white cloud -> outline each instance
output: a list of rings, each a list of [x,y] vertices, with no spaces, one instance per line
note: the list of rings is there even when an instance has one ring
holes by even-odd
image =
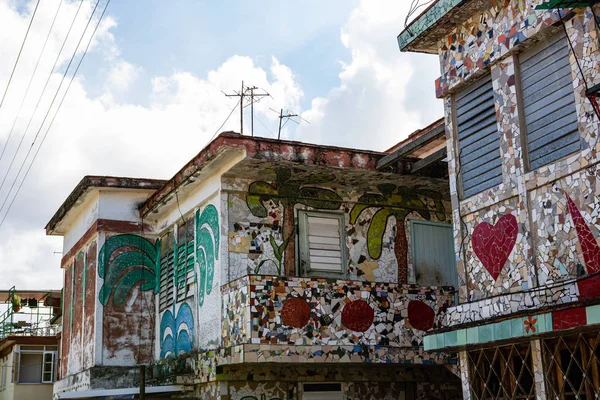
[[[291,68],[273,57],[267,69],[258,67],[252,57],[233,55],[209,72],[198,75],[184,70],[150,78],[151,92],[147,107],[122,101],[119,93],[128,90],[133,82],[141,77],[141,67],[131,64],[117,46],[113,31],[118,20],[107,15],[90,50],[102,56],[104,64],[94,65],[94,69],[107,71],[103,94],[92,97],[87,90],[85,76],[79,76],[74,82],[32,171],[0,232],[0,281],[5,286],[15,285],[19,288],[60,287],[62,283],[59,259],[53,252],[60,249],[60,240],[45,237],[42,228],[83,175],[90,174],[169,178],[206,144],[236,104],[236,98],[225,97],[222,92],[238,91],[242,80],[265,90],[271,94],[255,106],[257,118],[275,126],[277,115],[270,110],[284,108],[300,112],[303,93]],[[364,1],[350,16],[341,33],[341,39],[352,55],[351,63],[342,66],[339,85],[323,98],[312,99],[310,108],[301,114],[312,123],[302,124],[295,134],[283,133],[298,140],[358,147],[384,149],[441,114],[441,106],[428,99],[433,99],[433,73],[425,76],[426,88],[412,89],[416,58],[399,53],[395,40],[406,5],[372,0]],[[5,106],[0,109],[0,146],[5,141],[57,7],[59,0],[42,2]],[[7,150],[11,154],[24,130],[35,103],[60,47],[78,3],[65,1],[54,32],[51,36],[31,92]],[[0,60],[14,60],[28,23],[31,10],[18,14],[11,0],[0,0]],[[47,94],[23,143],[28,149],[52,97]],[[5,87],[12,64],[4,62],[0,64],[0,90]],[[77,40],[69,40],[60,61],[64,69]],[[430,56],[425,64],[419,59],[419,73],[428,72],[438,61]],[[237,111],[222,129],[240,131]],[[54,74],[49,86],[49,93],[58,86],[61,74]],[[91,2],[85,1],[81,13],[88,16],[91,11]],[[0,163],[0,176],[5,173],[9,161],[6,157]],[[72,31],[82,33],[84,22],[79,22]],[[6,194],[6,187],[0,191],[0,203]],[[249,121],[245,121],[245,131],[249,131]],[[257,122],[255,129],[264,131]],[[20,166],[21,156],[15,160]]]
[[[122,60],[112,67],[108,75],[107,81],[107,85],[112,88],[119,91],[124,91],[128,90],[131,85],[137,80],[139,76],[141,71],[141,67],[136,66],[123,60]]]
[[[169,178],[206,144],[236,104],[236,99],[225,97],[221,91],[229,92],[239,87],[241,80],[277,94],[277,98],[286,104],[298,105],[302,92],[294,81],[292,71],[274,58],[268,71],[256,66],[250,57],[232,56],[217,68],[200,77],[184,71],[153,78],[149,106],[143,106],[116,101],[113,95],[124,90],[139,76],[140,69],[122,58],[110,29],[116,26],[115,19],[109,17],[102,24],[92,49],[103,54],[106,64],[98,67],[109,71],[104,87],[105,91],[100,97],[92,98],[85,89],[85,76],[77,76],[34,166],[0,233],[12,239],[0,242],[0,281],[5,285],[30,288],[42,286],[61,287],[63,274],[59,268],[59,257],[52,252],[61,248],[60,241],[45,236],[42,228],[83,175],[92,174]],[[11,95],[0,111],[0,146],[4,143],[38,55],[56,8],[48,6],[39,9],[34,26],[46,24],[32,33],[11,87]],[[0,0],[0,53],[7,59],[14,59],[19,47],[9,32],[24,32],[29,21],[29,15],[21,15],[7,5],[7,0]],[[7,149],[7,155],[11,155],[24,130],[45,80],[36,78],[30,94]],[[51,92],[57,88],[62,75],[56,73],[50,82],[48,93],[42,102],[15,163],[20,166],[24,149],[29,148],[52,96]],[[65,34],[65,30],[52,35],[39,70],[47,76]],[[268,117],[270,107],[278,106],[271,97],[257,105],[257,115]],[[6,63],[0,63],[0,89],[6,85],[10,71]],[[234,115],[222,129],[239,131],[239,120]],[[1,204],[18,168],[14,167],[6,185],[0,192]],[[74,16],[73,3],[65,2],[65,16]],[[4,174],[8,166],[8,157],[0,161],[0,174]],[[59,16],[63,26],[69,18]],[[89,3],[84,1],[84,9],[89,13]],[[68,60],[61,57],[63,68]],[[37,144],[46,130],[42,129]]]
[[[442,116],[442,103],[434,97],[434,80],[439,74],[438,60],[436,56],[400,53],[395,38],[401,30],[410,2],[374,0],[363,0],[352,13],[341,31],[341,42],[351,51],[352,61],[342,66],[339,86],[331,90],[325,98],[312,99],[311,108],[301,115],[312,123],[301,125],[294,136],[299,140],[361,148],[383,150],[405,138],[408,134]]]

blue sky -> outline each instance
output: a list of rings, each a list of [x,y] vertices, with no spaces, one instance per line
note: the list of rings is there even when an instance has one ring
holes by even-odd
[[[266,89],[273,96],[256,105],[255,135],[273,137],[279,121],[271,109],[287,107],[311,123],[287,124],[281,135],[285,139],[383,151],[443,115],[442,103],[434,97],[434,81],[440,73],[436,55],[400,53],[396,42],[410,2],[394,0],[266,1],[112,0],[88,53],[22,189],[9,213],[0,209],[0,218],[7,217],[0,229],[0,281],[22,288],[61,287],[61,273],[57,273],[63,244],[61,237],[47,237],[43,228],[66,197],[84,175],[134,176],[167,179],[207,144],[234,107],[236,101],[221,94],[238,88],[241,81]],[[16,168],[9,170],[8,159],[16,154],[16,166],[25,158],[24,149],[37,149],[41,142],[34,138],[64,70],[81,34],[87,41],[92,31],[82,32],[96,0],[85,0],[63,53],[58,54],[80,0],[64,0],[21,115],[17,112],[60,0],[42,0],[4,105],[0,110],[0,144],[7,144],[7,156],[0,161],[0,174],[8,173],[8,182],[21,182]],[[0,0],[0,60],[10,60],[0,63],[0,89],[5,88],[34,7],[35,0]],[[240,131],[237,113],[221,129]],[[0,189],[0,202],[15,195],[7,187]],[[16,153],[18,137],[24,137],[24,148]],[[47,75],[52,76],[46,93],[41,91]],[[38,113],[33,113],[38,96],[42,98]],[[60,69],[50,73],[57,55]],[[16,128],[9,142],[8,137],[13,120]],[[32,131],[24,130],[31,116]]]
[[[340,63],[351,61],[350,51],[340,42],[340,30],[350,12],[357,6],[358,1],[346,0],[289,2],[275,1],[251,2],[229,1],[224,2],[184,0],[168,2],[156,0],[147,0],[143,5],[137,1],[112,1],[109,12],[116,17],[117,25],[112,31],[123,56],[130,62],[144,67],[135,89],[128,94],[130,100],[146,104],[151,89],[149,79],[157,75],[167,75],[175,71],[192,71],[199,75],[225,62],[233,54],[250,55],[260,67],[268,67],[272,55],[285,65],[293,65],[296,79],[303,89],[305,96],[302,101],[302,106],[309,107],[309,99],[319,96],[326,96],[331,87],[335,87],[339,80]],[[84,75],[93,76],[103,72],[97,69],[99,54],[94,54],[86,64],[83,70]],[[92,81],[89,89],[95,89]]]

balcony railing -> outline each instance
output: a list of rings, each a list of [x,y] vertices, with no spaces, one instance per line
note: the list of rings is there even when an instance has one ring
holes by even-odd
[[[446,309],[454,304],[454,289],[450,287],[421,287],[410,285],[313,278],[266,276],[255,275],[238,279],[222,288],[223,314],[222,335],[224,349],[233,349],[226,352],[231,363],[246,362],[332,362],[448,363],[455,362],[445,354],[435,353],[430,354],[423,351],[423,337],[427,331],[437,328],[442,320]]]
[[[0,340],[8,336],[14,335],[23,336],[53,336],[57,334],[57,326],[52,323],[53,318],[60,312],[60,291],[17,291],[14,287],[6,291],[0,291],[0,325]]]

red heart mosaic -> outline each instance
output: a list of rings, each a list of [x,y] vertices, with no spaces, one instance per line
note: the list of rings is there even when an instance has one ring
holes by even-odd
[[[433,309],[422,301],[418,300],[413,300],[409,302],[407,310],[408,312],[408,319],[411,326],[416,329],[423,331],[427,331],[432,328],[434,323],[435,313]]]
[[[302,328],[308,324],[310,317],[310,308],[308,304],[305,300],[296,297],[292,297],[286,300],[282,308],[281,315],[282,320],[284,324],[290,327],[297,328]]]
[[[374,310],[363,300],[355,300],[345,305],[342,314],[342,324],[347,328],[353,331],[360,332],[364,332],[368,330],[373,323],[374,319]]]
[[[518,233],[518,225],[517,220],[512,214],[508,214],[501,217],[495,225],[484,222],[477,225],[474,230],[472,236],[472,243],[474,252],[495,281],[497,279],[515,245]]]

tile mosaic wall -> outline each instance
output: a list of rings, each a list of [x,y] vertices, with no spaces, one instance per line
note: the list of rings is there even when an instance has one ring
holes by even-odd
[[[250,274],[278,274],[278,267],[270,239],[271,235],[279,246],[284,242],[283,231],[283,205],[278,201],[270,199],[262,201],[267,216],[263,218],[253,215],[247,205],[246,196],[250,180],[228,178],[223,183],[226,193],[228,209],[228,242],[229,258],[228,281]],[[381,206],[376,205],[367,207],[352,215],[352,210],[359,204],[375,196],[370,193],[339,188],[335,191],[343,200],[338,210],[332,212],[342,212],[345,216],[346,225],[345,229],[347,258],[347,276],[351,279],[363,281],[399,282],[397,241],[398,223],[395,209],[390,208],[391,212],[382,228],[380,253],[375,257],[370,253],[368,245],[370,224],[376,213],[383,208],[390,207],[385,197],[380,194],[374,194],[380,196]],[[435,199],[420,195],[421,206],[414,212],[407,211],[404,217],[404,228],[406,238],[402,246],[406,248],[404,255],[407,265],[407,282],[414,282],[415,275],[411,257],[408,251],[410,247],[410,232],[409,221],[413,219],[450,222],[449,214],[436,211],[441,203],[446,211],[450,209],[450,204],[446,201],[437,204]],[[295,211],[313,209],[302,204],[295,204]]]
[[[400,366],[380,368],[371,366],[358,367],[350,366],[343,368],[332,366],[288,366],[281,368],[270,366],[227,366],[219,376],[220,394],[222,400],[281,399],[302,399],[303,383],[339,382],[347,400],[381,400],[402,398],[420,400],[456,400],[460,398],[460,380],[442,366],[433,366],[418,369]],[[214,384],[196,386],[196,395],[207,392],[212,389],[198,389],[214,387]]]
[[[444,40],[439,44],[442,75],[439,95],[445,96],[445,117],[450,176],[450,184],[459,284],[459,296],[461,304],[448,310],[444,323],[448,326],[510,314],[516,311],[575,301],[582,298],[582,283],[572,280],[595,270],[586,260],[573,218],[567,207],[567,198],[571,197],[593,237],[600,237],[597,215],[598,201],[596,191],[598,152],[597,134],[600,126],[589,102],[585,98],[585,86],[574,55],[579,59],[589,86],[599,83],[600,56],[597,32],[590,9],[579,9],[565,21],[568,34],[574,45],[575,54],[571,51],[570,56],[582,146],[582,151],[532,171],[527,171],[525,150],[521,143],[517,68],[518,58],[514,52],[556,32],[561,26],[552,27],[559,19],[554,12],[533,10],[542,1],[514,0],[509,5],[495,6],[470,18],[453,30],[448,30]],[[466,86],[484,69],[491,69],[500,138],[503,174],[502,184],[466,199],[460,198],[458,152],[452,117],[452,100],[449,93]],[[511,214],[517,220],[517,236],[502,229],[501,218]],[[478,247],[486,248],[482,243],[494,247],[490,262]],[[559,285],[550,290],[535,290],[538,285]],[[482,240],[481,232],[487,232],[489,240]],[[522,290],[531,291],[524,294],[514,293]]]
[[[453,297],[449,288],[425,288],[379,283],[364,283],[352,281],[298,278],[283,279],[271,276],[251,276],[231,283],[223,288],[223,310],[228,310],[224,316],[223,331],[224,345],[228,346],[245,343],[279,345],[312,346],[327,345],[335,351],[336,346],[357,346],[355,355],[342,352],[340,356],[361,362],[364,358],[362,346],[386,346],[411,349],[416,360],[422,355],[416,347],[422,346],[424,331],[438,327],[445,309],[452,304]],[[322,348],[315,349],[322,352],[323,361],[332,361]]]
[[[495,1],[496,5],[482,12],[473,15],[454,30],[449,30],[438,45],[442,75],[436,83],[436,89],[439,97],[445,96],[448,90],[460,84],[472,76],[505,57],[509,52],[526,40],[535,36],[558,21],[558,17],[555,12],[534,10],[536,6],[545,0],[511,0],[509,5],[504,5],[502,1]]]

